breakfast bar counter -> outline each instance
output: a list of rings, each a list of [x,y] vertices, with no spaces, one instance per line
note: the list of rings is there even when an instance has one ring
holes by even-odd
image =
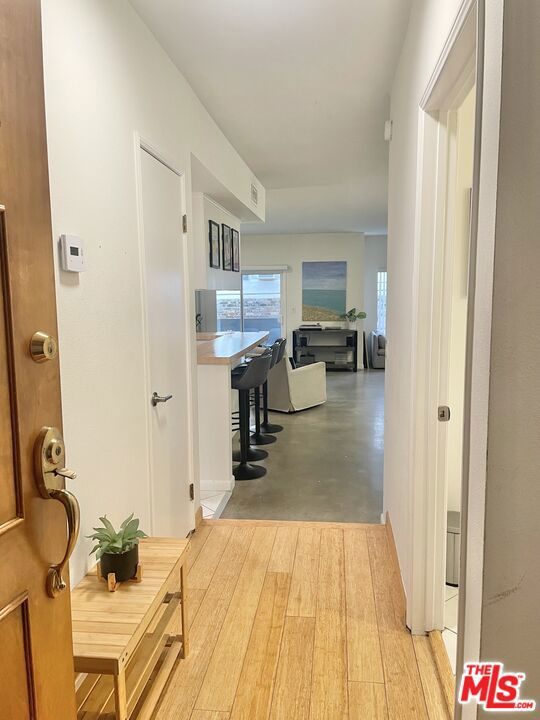
[[[206,333],[197,333],[197,353],[199,365],[224,365],[233,366],[237,364],[243,356],[268,339],[268,333],[260,332],[238,332]]]
[[[240,364],[244,355],[266,341],[270,335],[266,332],[219,332],[211,333],[197,332],[198,378],[199,466],[201,491],[215,493],[230,493],[235,485],[232,470],[233,431],[232,414],[238,410],[238,392],[231,389],[231,370]]]

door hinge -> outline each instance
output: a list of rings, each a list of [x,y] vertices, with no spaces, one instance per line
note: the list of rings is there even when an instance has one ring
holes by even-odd
[[[451,411],[449,407],[447,406],[439,406],[438,409],[438,418],[439,422],[448,422],[450,419],[451,415]]]
[[[192,482],[189,486],[189,494],[190,500],[194,500],[194,485]]]
[[[188,221],[187,214],[184,214],[182,217],[182,225],[183,233],[187,233],[188,231]]]

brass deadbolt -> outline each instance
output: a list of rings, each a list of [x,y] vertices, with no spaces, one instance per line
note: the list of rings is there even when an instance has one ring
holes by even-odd
[[[56,427],[43,427],[36,441],[34,448],[34,458],[36,482],[41,495],[45,498],[49,498],[51,490],[62,489],[65,475],[65,445],[60,430]]]
[[[54,438],[47,447],[46,450],[47,459],[49,460],[51,464],[55,465],[59,464],[64,454],[65,450],[63,442],[59,438]]]
[[[52,336],[38,330],[32,337],[30,344],[30,353],[34,361],[40,363],[53,359],[57,356],[58,348],[57,340]]]

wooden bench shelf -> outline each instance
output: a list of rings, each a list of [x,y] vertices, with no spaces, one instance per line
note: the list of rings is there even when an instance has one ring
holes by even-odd
[[[90,572],[72,592],[73,637],[75,672],[86,674],[77,688],[78,720],[126,719],[149,720],[170,674],[178,658],[187,656],[188,640],[186,606],[186,581],[185,562],[189,546],[189,540],[149,538],[140,542],[140,561],[144,570],[141,584],[124,583],[113,593],[109,593],[106,585],[98,579],[96,571]]]

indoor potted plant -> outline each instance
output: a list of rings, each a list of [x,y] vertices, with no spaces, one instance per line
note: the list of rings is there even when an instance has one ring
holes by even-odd
[[[365,319],[367,316],[365,312],[357,312],[356,308],[352,308],[344,314],[339,317],[342,319],[346,319],[348,323],[348,329],[356,329],[357,320],[361,319]]]
[[[97,542],[89,554],[96,553],[97,560],[101,563],[100,573],[103,578],[107,578],[110,573],[114,573],[116,582],[128,581],[136,576],[139,558],[138,547],[140,538],[147,537],[146,533],[139,529],[139,519],[133,517],[133,513],[123,521],[117,532],[106,516],[100,517],[102,527],[93,528],[95,532],[87,537]]]

